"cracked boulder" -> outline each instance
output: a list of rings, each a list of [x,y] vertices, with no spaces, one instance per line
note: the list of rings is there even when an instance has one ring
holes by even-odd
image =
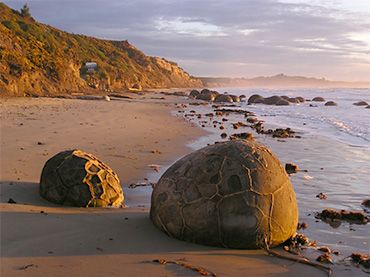
[[[283,166],[274,154],[267,148],[253,141],[234,140],[205,147],[186,156],[175,163],[163,174],[153,191],[151,202],[150,218],[157,227],[171,237],[190,242],[207,245],[231,248],[252,249],[277,246],[290,238],[295,234],[298,221],[298,212],[295,194],[292,186]]]
[[[118,177],[109,166],[97,159],[94,155],[78,150],[69,150],[58,153],[47,161],[42,171],[40,182],[40,195],[47,200],[54,203],[68,206],[87,207],[105,207],[109,206],[118,207],[122,205],[124,198],[121,185]]]

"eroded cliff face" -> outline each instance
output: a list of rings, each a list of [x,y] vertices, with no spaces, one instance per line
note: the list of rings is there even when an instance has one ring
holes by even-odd
[[[107,41],[81,35],[70,34],[44,24],[38,23],[34,19],[22,17],[18,12],[9,8],[4,4],[0,2],[0,95],[18,96],[31,95],[49,95],[63,93],[71,93],[93,87],[100,89],[121,89],[130,88],[136,84],[144,88],[196,87],[202,85],[201,81],[192,77],[175,63],[156,57],[149,57],[126,41]],[[94,62],[98,65],[94,72],[87,72],[85,66],[86,62]]]

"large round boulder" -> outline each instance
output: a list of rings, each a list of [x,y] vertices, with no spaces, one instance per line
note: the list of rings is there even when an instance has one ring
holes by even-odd
[[[98,159],[94,155],[78,150],[69,150],[58,153],[47,161],[42,171],[40,182],[40,195],[47,200],[54,203],[68,206],[87,207],[104,207],[111,206],[118,207],[122,205],[124,198],[119,179],[110,167]]]
[[[267,148],[253,141],[239,140],[234,140],[205,147],[186,156],[175,163],[163,174],[153,191],[151,202],[150,218],[157,227],[168,235],[181,240],[207,245],[245,249],[251,249],[279,245],[295,234],[298,220],[298,212],[295,194],[292,186],[284,168],[275,155]]]

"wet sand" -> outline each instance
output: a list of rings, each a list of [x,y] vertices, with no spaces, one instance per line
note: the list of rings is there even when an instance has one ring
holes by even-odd
[[[325,272],[309,266],[267,256],[262,250],[233,250],[201,246],[172,239],[155,228],[148,218],[148,188],[144,191],[127,189],[127,184],[140,181],[149,176],[150,181],[158,177],[148,165],[153,164],[167,166],[183,155],[192,151],[187,145],[200,137],[205,137],[206,132],[170,114],[175,102],[182,102],[181,98],[168,97],[164,100],[156,99],[161,96],[147,96],[143,99],[106,101],[34,98],[1,99],[1,196],[1,276],[197,276],[198,273],[173,265],[161,265],[150,262],[154,259],[181,259],[195,266],[201,266],[219,276],[270,276],[326,276]],[[79,148],[97,155],[117,172],[123,184],[128,207],[121,209],[72,208],[53,205],[38,196],[38,183],[43,163],[57,152],[71,148]],[[349,273],[344,267],[336,270],[336,276],[345,276]],[[18,204],[7,204],[9,198],[14,199]],[[365,274],[357,270],[355,274]]]

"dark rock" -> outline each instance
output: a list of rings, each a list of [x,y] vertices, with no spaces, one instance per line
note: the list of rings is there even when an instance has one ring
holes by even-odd
[[[370,268],[370,254],[352,253],[350,257],[354,263],[359,264],[363,266],[368,269]]]
[[[247,122],[252,123],[254,123],[258,121],[258,119],[254,117],[248,117],[247,120]]]
[[[290,102],[284,99],[279,100],[275,105],[278,106],[286,106],[290,105]]]
[[[252,134],[251,133],[243,132],[245,133],[240,133],[234,134],[230,136],[230,140],[240,139],[245,140],[252,140],[254,139]]]
[[[297,173],[299,170],[298,166],[296,164],[292,163],[289,163],[285,164],[285,169],[288,174],[290,174]]]
[[[327,197],[324,193],[320,192],[320,193],[316,195],[316,197],[322,200],[328,199],[327,198]]]
[[[201,93],[197,90],[192,90],[189,95],[189,97],[194,98],[195,98]]]
[[[247,97],[243,94],[238,97],[241,99],[243,99]]]
[[[16,204],[17,202],[11,198],[10,197],[7,203],[12,204]]]
[[[279,96],[272,96],[270,97],[264,98],[263,103],[269,105],[274,105],[280,101],[281,100],[285,100],[283,99]]]
[[[219,93],[215,91],[211,91],[207,89],[203,89],[199,95],[195,97],[197,98],[196,99],[207,101],[211,101],[211,102],[215,100],[215,99],[219,94]]]
[[[220,136],[222,137],[220,138],[226,138],[227,136],[227,134],[226,133],[222,133]]]
[[[233,101],[233,102],[237,103],[240,102],[240,97],[235,95],[230,95]]]
[[[216,103],[223,102],[229,102],[229,103],[233,102],[233,98],[229,95],[225,94],[221,94],[217,96],[214,100],[214,102],[218,102]]]
[[[325,103],[325,106],[338,106],[336,105],[338,104],[333,101],[329,101]]]
[[[262,99],[262,100],[264,99],[261,95],[255,94],[251,96],[250,96],[247,102],[249,103],[247,104],[251,104],[256,103],[257,98],[258,99]]]
[[[360,101],[355,103],[352,105],[361,106],[365,106],[370,105],[365,101]]]
[[[351,223],[360,224],[366,224],[369,220],[369,219],[366,214],[361,211],[352,211],[340,210],[330,209],[326,209],[322,211],[323,212],[317,214],[316,217],[326,222],[327,220],[338,221],[343,220],[347,221]]]
[[[312,100],[312,101],[317,102],[325,102],[325,99],[322,97],[314,97]]]
[[[364,108],[369,109],[370,109],[370,105],[369,105]]]
[[[298,223],[297,228],[297,230],[304,229],[308,228],[308,224],[305,222],[301,222],[303,223]]]
[[[305,99],[302,97],[296,97],[297,100],[301,103],[305,102]]]
[[[173,93],[173,95],[178,96],[187,96],[187,93],[183,91],[177,91]]]
[[[363,201],[362,204],[364,206],[370,209],[370,199],[367,199]]]

